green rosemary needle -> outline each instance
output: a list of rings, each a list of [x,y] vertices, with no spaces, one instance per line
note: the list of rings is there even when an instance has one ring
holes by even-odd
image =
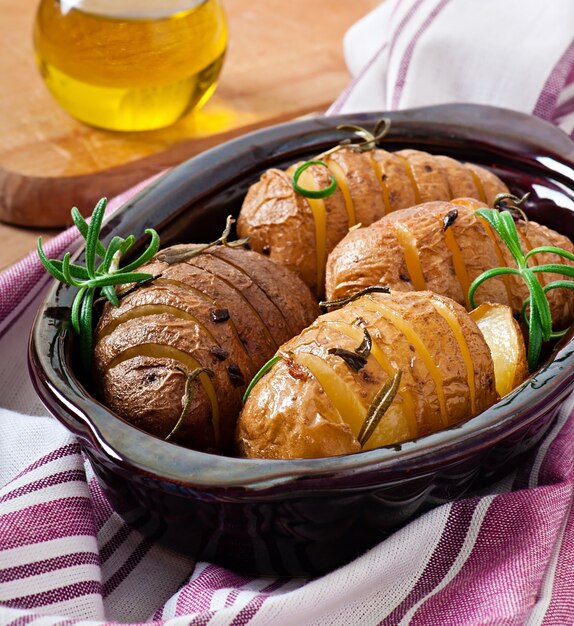
[[[99,238],[107,202],[106,198],[101,198],[96,205],[89,224],[84,219],[77,208],[72,209],[71,214],[75,225],[86,242],[85,251],[85,266],[71,263],[71,253],[67,251],[62,260],[48,259],[42,247],[42,238],[38,238],[37,251],[41,262],[48,273],[61,282],[79,289],[73,301],[71,312],[71,321],[74,331],[79,334],[82,364],[86,370],[90,368],[92,353],[92,327],[93,305],[97,290],[115,306],[118,306],[118,298],[114,288],[117,285],[137,282],[151,278],[151,274],[134,271],[153,257],[159,248],[159,236],[155,230],[147,228],[145,232],[151,236],[151,240],[146,249],[137,259],[123,267],[119,267],[120,260],[135,243],[135,237],[131,235],[125,239],[118,236],[113,237],[106,248]]]
[[[294,189],[298,194],[311,199],[319,199],[327,197],[333,194],[337,188],[337,182],[333,175],[329,172],[330,179],[330,184],[323,189],[317,190],[312,190],[301,187],[298,182],[301,175],[306,169],[314,165],[324,166],[329,171],[328,166],[324,161],[318,160],[311,160],[303,163],[298,167],[296,169],[292,176],[292,184]]]
[[[263,365],[258,371],[252,379],[246,389],[242,399],[244,405],[253,388],[260,379],[279,361],[284,357],[280,354],[276,354]]]
[[[529,294],[522,306],[522,317],[528,328],[528,338],[527,355],[529,368],[532,373],[537,367],[543,343],[564,334],[552,331],[552,319],[549,303],[546,295],[551,289],[564,288],[574,289],[574,282],[566,280],[553,281],[542,287],[536,274],[541,273],[554,273],[569,277],[574,277],[574,266],[556,263],[531,266],[527,264],[534,255],[542,253],[552,253],[574,262],[574,255],[561,248],[549,246],[534,248],[525,254],[522,248],[512,213],[507,210],[499,211],[495,209],[479,209],[475,213],[485,219],[501,238],[515,260],[517,267],[501,267],[488,270],[476,278],[470,286],[468,297],[469,303],[472,308],[476,306],[474,296],[477,289],[482,283],[491,278],[505,274],[519,275],[525,282],[529,290]]]

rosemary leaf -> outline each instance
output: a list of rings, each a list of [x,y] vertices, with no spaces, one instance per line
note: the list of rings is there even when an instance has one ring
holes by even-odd
[[[85,252],[86,268],[90,277],[95,279],[95,258],[97,249],[97,245],[99,241],[98,237],[100,232],[107,202],[106,198],[102,198],[97,203],[91,218],[86,237],[86,248]]]
[[[134,261],[128,265],[121,268],[122,273],[125,274],[131,272],[149,261],[155,255],[159,248],[160,242],[159,236],[155,230],[146,228],[145,233],[151,236],[151,240],[146,250]]]
[[[355,353],[362,356],[367,357],[370,353],[372,349],[372,339],[370,334],[367,328],[363,326],[364,337],[363,341],[357,349],[355,349]]]
[[[73,207],[71,210],[72,219],[78,230],[84,239],[88,238],[87,237],[88,229],[88,223],[84,219],[77,207]],[[100,258],[104,258],[105,254],[105,249],[102,243],[98,241],[96,247],[96,251]]]
[[[379,424],[383,416],[392,403],[399,389],[402,371],[398,370],[395,375],[387,380],[376,395],[370,406],[357,438],[362,448],[365,445],[372,435]]]
[[[350,296],[338,299],[331,301],[323,301],[319,302],[319,306],[326,308],[333,308],[345,305],[357,299],[366,294],[373,293],[384,293],[389,294],[391,290],[387,287],[378,285],[373,285],[375,286],[370,286],[363,289]]]
[[[367,363],[367,357],[357,353],[341,348],[336,347],[328,349],[328,353],[339,357],[343,359],[355,372],[359,372]]]
[[[574,261],[574,255],[564,249],[552,246],[541,246],[543,247],[538,247],[531,250],[525,255],[525,259],[528,260],[532,256],[539,253],[552,253],[563,257],[569,260]],[[567,265],[563,267],[568,267]]]
[[[94,293],[94,289],[87,289],[83,298],[80,313],[80,335],[81,353],[85,369],[88,370],[90,366],[91,360],[93,340],[92,335],[92,322]]]
[[[244,405],[252,390],[255,385],[276,363],[283,358],[281,354],[276,354],[263,365],[251,380],[245,391],[242,401]]]
[[[186,377],[186,382],[183,400],[183,409],[176,423],[168,435],[165,437],[165,441],[169,441],[180,429],[193,401],[194,393],[193,383],[201,374],[205,373],[211,378],[213,378],[215,374],[211,369],[203,367],[194,369],[192,372],[188,373],[184,370],[182,368],[176,367],[177,370],[182,372]]]
[[[327,164],[323,161],[319,160],[309,160],[298,166],[292,176],[292,186],[296,193],[307,198],[316,199],[323,199],[335,193],[337,186],[337,182],[333,175],[331,174]],[[307,189],[300,186],[298,182],[301,175],[305,170],[314,165],[322,166],[326,168],[329,173],[330,181],[329,185],[322,189],[317,190]]]
[[[88,288],[82,286],[76,295],[72,305],[71,314],[71,322],[73,328],[77,334],[81,334],[82,330],[80,320],[80,313],[84,296]]]

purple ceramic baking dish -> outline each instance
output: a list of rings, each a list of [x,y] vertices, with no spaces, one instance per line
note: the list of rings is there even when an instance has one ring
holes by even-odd
[[[462,425],[397,446],[325,459],[274,461],[236,459],[192,451],[150,436],[117,417],[91,395],[89,381],[81,380],[75,361],[75,339],[69,328],[69,310],[75,292],[64,285],[53,285],[40,309],[30,339],[29,366],[36,390],[51,412],[77,435],[112,505],[131,525],[178,549],[241,571],[290,575],[313,575],[330,570],[360,554],[409,519],[432,506],[463,496],[465,492],[502,474],[542,440],[560,404],[574,384],[574,345],[571,333],[533,377],[493,407]],[[141,238],[146,227],[158,229],[164,246],[181,241],[211,241],[219,235],[228,212],[237,213],[247,188],[267,167],[283,167],[297,160],[310,158],[342,139],[336,125],[351,122],[371,129],[383,115],[392,119],[391,131],[384,141],[386,149],[417,148],[483,164],[503,178],[514,193],[532,192],[525,210],[530,217],[574,238],[574,142],[550,124],[523,114],[479,105],[445,105],[398,112],[363,114],[297,121],[253,133],[205,152],[172,170],[114,214],[103,229],[103,240],[132,233]]]

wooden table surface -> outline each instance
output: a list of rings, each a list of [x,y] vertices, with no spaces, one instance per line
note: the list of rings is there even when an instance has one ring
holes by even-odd
[[[22,257],[34,247],[38,233],[48,237],[58,232],[69,219],[69,209],[74,205],[89,213],[95,199],[103,195],[110,197],[155,173],[184,160],[202,150],[249,130],[325,109],[347,84],[349,78],[343,57],[342,38],[349,26],[377,5],[381,0],[302,0],[253,2],[249,0],[224,0],[230,35],[227,57],[215,95],[201,111],[187,116],[168,129],[139,133],[108,132],[86,126],[69,117],[53,100],[42,82],[34,63],[31,36],[36,0],[0,0],[0,74],[3,87],[0,102],[0,222],[0,271]],[[53,223],[59,224],[57,229],[47,229]]]

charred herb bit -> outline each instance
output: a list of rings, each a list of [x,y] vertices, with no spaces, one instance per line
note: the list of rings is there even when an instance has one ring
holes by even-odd
[[[292,176],[292,185],[296,193],[307,198],[316,199],[320,199],[325,198],[333,194],[337,188],[337,182],[333,175],[330,172],[327,164],[321,160],[311,160],[303,163],[297,167]],[[329,171],[330,183],[327,187],[319,190],[312,190],[301,187],[298,182],[301,175],[304,171],[313,165],[317,165],[325,167]]]
[[[493,204],[493,208],[499,211],[503,211],[504,210],[509,211],[514,219],[520,219],[527,223],[528,223],[528,218],[520,206],[526,201],[530,194],[528,193],[524,194],[521,198],[509,193],[501,193],[496,195]],[[511,205],[506,201],[510,199]]]
[[[452,226],[458,217],[458,209],[454,209],[450,211],[443,217],[443,232],[447,230],[450,226]]]
[[[219,346],[212,346],[210,349],[210,353],[219,361],[223,361],[229,357],[229,351]]]
[[[295,379],[300,380],[304,379],[308,377],[308,370],[294,360],[293,352],[286,353],[280,352],[280,354],[287,367],[290,376]]]
[[[552,253],[574,262],[574,255],[561,248],[550,246],[534,248],[525,254],[522,249],[513,216],[508,210],[500,211],[494,209],[479,209],[475,213],[485,219],[498,234],[510,252],[518,267],[501,267],[488,270],[476,278],[470,286],[468,296],[470,307],[476,307],[474,295],[479,286],[488,279],[505,274],[514,274],[520,276],[528,286],[529,294],[522,307],[522,316],[528,328],[528,338],[527,355],[530,372],[536,370],[543,342],[562,336],[567,331],[553,332],[552,321],[549,303],[546,294],[551,290],[557,288],[574,289],[574,281],[560,280],[549,283],[542,287],[536,275],[538,273],[552,273],[574,278],[574,266],[556,263],[537,265],[529,267],[528,263],[531,257],[540,253]]]
[[[120,301],[128,295],[136,291],[142,287],[146,285],[150,284],[163,276],[162,273],[150,276],[150,278],[140,281],[136,284],[129,288],[124,291],[117,293],[117,296]]]
[[[119,267],[120,260],[135,243],[135,237],[131,235],[125,239],[118,236],[113,237],[106,248],[99,238],[107,202],[106,198],[101,198],[95,206],[89,225],[76,207],[72,208],[71,215],[75,225],[86,242],[85,251],[85,267],[71,263],[71,253],[67,252],[61,261],[48,259],[43,250],[41,236],[38,240],[37,247],[38,255],[43,266],[52,276],[61,282],[79,289],[71,307],[71,321],[73,329],[80,337],[81,360],[85,370],[89,370],[92,356],[92,321],[95,296],[98,291],[115,306],[120,303],[114,287],[120,284],[135,283],[153,278],[150,273],[139,273],[134,271],[153,257],[159,248],[159,236],[154,229],[146,229],[145,233],[151,236],[151,240],[144,252],[134,261],[123,267]],[[102,260],[97,262],[98,257]]]
[[[239,239],[234,241],[228,241],[232,226],[236,220],[229,215],[226,219],[226,226],[221,236],[216,240],[207,244],[194,244],[190,246],[183,246],[176,250],[171,249],[167,249],[163,252],[157,255],[157,260],[164,262],[170,265],[187,261],[201,254],[207,250],[220,244],[226,247],[235,248],[244,246],[248,243],[248,238]]]
[[[366,294],[373,293],[384,293],[389,294],[391,290],[387,287],[378,285],[373,285],[363,289],[350,296],[330,301],[323,301],[319,302],[319,306],[329,309],[342,306],[355,300]]]
[[[174,368],[186,376],[186,382],[183,399],[183,409],[175,425],[169,434],[165,437],[165,441],[169,441],[179,430],[183,423],[184,419],[190,408],[194,397],[194,390],[193,383],[201,374],[206,373],[211,379],[215,375],[213,371],[207,368],[201,367],[195,369],[189,373],[185,370],[179,367]]]
[[[341,125],[337,126],[337,130],[349,130],[353,132],[359,140],[346,139],[341,141],[337,147],[332,150],[333,151],[342,147],[349,147],[359,152],[363,152],[375,149],[380,141],[387,135],[391,127],[391,120],[388,118],[381,118],[376,124],[372,133],[361,126],[353,125]]]
[[[364,339],[360,345],[355,351],[356,354],[367,357],[370,353],[372,348],[372,338],[368,330],[364,324],[364,320],[360,321],[362,319],[358,317],[358,321],[361,326],[364,334]]]
[[[360,345],[352,352],[342,348],[329,348],[328,353],[338,356],[344,360],[354,371],[358,372],[367,364],[369,355],[372,348],[372,339],[367,329],[363,325],[364,338]],[[357,321],[361,319],[359,317]]]
[[[365,445],[372,435],[379,424],[383,416],[392,403],[399,389],[402,371],[398,370],[394,376],[388,379],[376,395],[370,406],[357,438],[362,448]]]
[[[222,323],[230,319],[229,310],[225,308],[221,308],[217,309],[210,310],[210,317],[212,322],[217,323]]]
[[[243,373],[238,365],[232,362],[227,369],[229,378],[231,382],[234,387],[242,387],[245,383],[245,379]]]
[[[329,348],[328,353],[339,357],[343,359],[354,371],[359,372],[367,363],[367,358],[360,354],[341,348],[334,347],[336,348]]]

